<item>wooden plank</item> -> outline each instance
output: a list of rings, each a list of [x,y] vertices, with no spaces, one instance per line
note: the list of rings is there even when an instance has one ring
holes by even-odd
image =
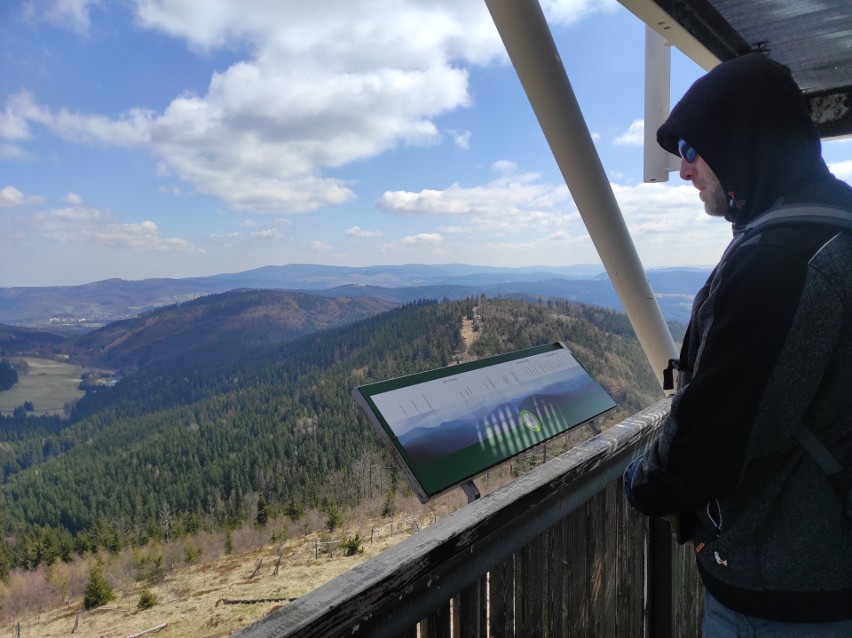
[[[618,569],[616,591],[619,607],[620,634],[627,636],[642,636],[646,634],[647,621],[645,601],[645,563],[647,559],[647,527],[644,516],[630,505],[624,497],[617,499],[618,533],[616,551]],[[623,482],[617,481],[618,489],[622,490]]]
[[[485,638],[487,634],[484,620],[486,616],[485,611],[486,599],[485,595],[486,579],[482,578],[461,593],[458,598],[459,607],[458,613],[453,616],[457,619],[458,631],[453,635],[474,638]]]
[[[510,637],[515,635],[515,611],[514,607],[515,593],[515,555],[509,557],[489,573],[488,593],[489,605],[489,628],[491,636]]]
[[[616,595],[617,591],[617,555],[618,523],[616,502],[625,498],[620,490],[620,482],[610,482],[603,492],[599,493],[595,500],[600,500],[599,511],[602,517],[602,530],[596,537],[599,544],[599,559],[602,564],[603,587],[599,604],[598,627],[600,636],[615,636],[619,632],[616,623],[616,615],[620,608]]]
[[[519,552],[520,564],[519,572],[516,576],[516,583],[521,583],[516,592],[517,627],[516,631],[518,636],[525,636],[535,637],[544,635],[544,628],[547,624],[547,610],[546,597],[547,581],[545,577],[547,571],[545,565],[547,558],[546,534],[536,538]]]
[[[693,546],[689,544],[674,547],[673,570],[673,585],[675,594],[674,615],[674,636],[700,635],[701,620],[703,613],[703,600],[704,590],[700,580],[695,561]]]
[[[163,623],[161,624],[150,628],[127,636],[127,638],[140,638],[144,636],[159,632],[167,627],[167,623]]]
[[[250,604],[277,602],[291,602],[297,599],[296,598],[280,597],[272,597],[268,598],[237,599],[227,599],[223,598],[218,601],[225,605]]]
[[[445,604],[441,605],[434,610],[429,616],[420,623],[420,636],[423,638],[451,638],[451,618],[450,603],[448,600]]]
[[[568,636],[585,636],[588,625],[589,608],[588,601],[589,579],[586,561],[587,526],[587,507],[584,506],[574,511],[567,519],[568,535],[567,562],[567,570],[569,583],[568,600],[568,623],[569,627]]]
[[[529,550],[528,547],[524,547],[516,554],[515,567],[515,598],[514,602],[515,612],[515,631],[517,636],[521,637],[525,636],[528,631],[528,615],[526,599],[527,598]]]
[[[602,622],[606,611],[605,598],[605,558],[606,550],[605,545],[601,537],[605,527],[605,514],[603,492],[600,492],[587,502],[586,557],[586,563],[590,570],[588,575],[589,581],[589,613],[586,635],[593,636],[604,636]]]
[[[549,530],[548,545],[549,549],[548,556],[547,571],[548,589],[547,593],[548,625],[548,636],[568,636],[568,593],[570,585],[568,577],[567,560],[568,536],[568,520],[564,519]]]

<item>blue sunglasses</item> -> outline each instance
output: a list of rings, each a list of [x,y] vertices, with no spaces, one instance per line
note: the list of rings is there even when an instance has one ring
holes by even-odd
[[[698,154],[696,150],[689,144],[684,140],[680,139],[677,146],[679,155],[689,163],[693,163],[696,159]]]

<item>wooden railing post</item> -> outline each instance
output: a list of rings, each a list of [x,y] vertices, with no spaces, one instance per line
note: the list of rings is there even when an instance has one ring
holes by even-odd
[[[649,625],[648,635],[652,638],[673,638],[673,549],[672,536],[668,523],[661,518],[649,518],[649,581],[648,585]]]

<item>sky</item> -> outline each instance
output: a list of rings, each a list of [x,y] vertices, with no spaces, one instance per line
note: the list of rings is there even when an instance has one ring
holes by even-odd
[[[565,266],[601,263],[482,0],[10,0],[0,3],[0,287],[74,285],[107,279],[179,278],[242,271],[269,265],[308,263],[350,266],[459,263],[494,266]],[[644,267],[713,266],[731,237],[727,223],[706,216],[694,188],[673,173],[668,183],[644,184],[642,178],[644,25],[614,0],[544,0],[542,4],[569,78]],[[823,155],[836,176],[852,182],[852,140],[823,142]],[[671,92],[673,103],[704,71],[673,50]]]

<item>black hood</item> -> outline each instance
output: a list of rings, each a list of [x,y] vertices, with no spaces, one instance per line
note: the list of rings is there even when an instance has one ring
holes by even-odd
[[[829,174],[821,155],[820,137],[810,119],[802,94],[788,68],[755,51],[718,65],[692,85],[657,132],[658,144],[676,156],[678,140],[682,138],[692,145],[714,172],[728,197],[730,209],[727,218],[736,225],[744,224],[767,210],[780,199]]]

